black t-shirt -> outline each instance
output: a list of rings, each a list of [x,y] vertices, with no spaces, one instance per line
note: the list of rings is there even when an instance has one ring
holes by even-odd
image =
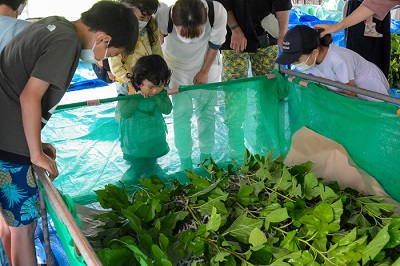
[[[42,127],[46,124],[68,87],[71,81],[78,64],[81,50],[81,42],[79,37],[73,24],[64,18],[60,17],[48,17],[37,22],[27,27],[6,46],[2,51],[0,55],[0,159],[8,161],[10,153],[24,157],[29,157],[29,150],[25,136],[22,121],[21,109],[19,98],[26,84],[31,76],[50,83],[49,87],[42,99]]]
[[[264,30],[261,26],[261,20],[271,13],[282,11],[291,10],[292,5],[290,0],[216,0],[223,4],[227,11],[233,11],[233,12],[238,23],[247,39],[247,45],[246,52],[256,52],[259,45],[258,36],[264,34]],[[228,26],[226,40],[224,44],[221,48],[221,50],[230,50],[231,35],[232,33]]]

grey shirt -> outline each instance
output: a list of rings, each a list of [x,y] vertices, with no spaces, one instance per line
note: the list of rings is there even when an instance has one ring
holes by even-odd
[[[29,150],[25,136],[22,121],[21,109],[19,97],[30,77],[35,77],[51,84],[42,99],[42,127],[44,126],[56,108],[58,103],[68,88],[78,64],[81,50],[81,43],[79,37],[73,24],[62,17],[48,17],[37,22],[27,27],[7,44],[0,54],[0,160],[7,160],[8,159],[3,152],[25,156],[29,156]]]

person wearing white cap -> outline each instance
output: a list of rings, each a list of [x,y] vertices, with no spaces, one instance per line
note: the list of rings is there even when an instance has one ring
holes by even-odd
[[[302,72],[308,72],[313,75],[372,91],[387,95],[390,87],[388,82],[382,71],[374,64],[366,60],[356,53],[348,49],[332,44],[332,37],[329,33],[320,39],[320,32],[305,25],[297,25],[289,30],[286,34],[283,40],[282,53],[276,60],[277,63],[286,65],[293,64],[296,69]],[[356,95],[345,90],[346,94],[369,100],[377,100],[360,94]],[[342,91],[334,87],[330,87],[333,91]]]

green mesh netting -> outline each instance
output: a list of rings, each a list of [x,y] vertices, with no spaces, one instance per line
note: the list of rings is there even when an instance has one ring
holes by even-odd
[[[305,126],[343,145],[357,165],[373,176],[394,199],[400,200],[400,184],[397,180],[400,170],[398,160],[400,153],[400,118],[396,113],[399,108],[391,104],[359,100],[336,94],[317,84],[309,83],[307,87],[299,85],[301,79],[297,78],[291,82],[278,74],[271,79],[266,76],[249,78],[221,83],[181,87],[179,94],[183,95],[198,91],[203,95],[209,92],[215,92],[216,102],[210,101],[215,112],[215,143],[211,156],[218,164],[231,163],[232,156],[240,163],[246,147],[252,153],[265,155],[272,150],[274,155],[286,154],[289,149],[292,135],[301,127]],[[115,118],[115,110],[116,102],[93,106],[62,110],[55,113],[43,132],[46,140],[54,144],[58,151],[57,159],[60,175],[54,182],[55,186],[73,199],[75,203],[86,204],[96,202],[95,190],[109,183],[117,183],[130,167],[123,158],[119,140],[118,124]],[[165,180],[176,178],[186,181],[185,171],[180,171],[180,161],[174,140],[174,134],[178,137],[187,133],[191,135],[193,147],[187,147],[186,152],[191,153],[194,171],[202,171],[197,165],[204,158],[200,158],[200,148],[203,144],[199,142],[198,135],[204,128],[198,129],[198,116],[203,110],[194,109],[191,127],[183,128],[184,132],[174,132],[172,115],[164,116],[167,130],[167,141],[171,151],[157,160],[158,166],[143,176],[155,173]]]
[[[400,171],[398,160],[400,153],[400,117],[396,114],[398,107],[387,103],[371,102],[350,98],[328,91],[325,87],[296,78],[285,78],[278,74],[271,74],[267,76],[249,78],[221,83],[181,87],[180,94],[201,93],[214,92],[216,99],[211,106],[215,111],[215,144],[211,156],[220,165],[232,163],[231,156],[240,164],[246,147],[252,153],[265,154],[272,151],[275,156],[287,153],[290,147],[292,135],[301,127],[305,126],[343,145],[357,165],[376,178],[390,196],[400,201],[400,182],[397,181]],[[43,134],[46,140],[53,143],[58,152],[56,160],[61,174],[54,182],[55,186],[71,200],[65,201],[70,209],[74,211],[74,203],[85,204],[97,202],[94,191],[109,183],[117,183],[130,167],[122,157],[119,139],[118,124],[115,118],[115,101],[96,106],[65,109],[56,112],[46,127]],[[193,142],[193,148],[188,147],[192,154],[194,171],[202,172],[202,168],[196,166],[200,161],[200,146],[198,138],[198,116],[202,110],[194,109],[191,128],[184,128],[185,132],[174,132],[172,115],[164,116],[167,130],[167,140],[170,150],[166,155],[158,159],[158,168],[153,171],[166,181],[175,178],[186,181],[185,171],[180,171],[180,161],[174,142],[174,135],[191,134]],[[83,258],[75,253],[72,240],[65,225],[59,221],[49,205],[49,211],[62,241],[71,265],[85,265]]]

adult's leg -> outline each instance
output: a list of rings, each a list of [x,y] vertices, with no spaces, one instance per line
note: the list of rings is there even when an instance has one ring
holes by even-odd
[[[173,108],[174,137],[174,141],[181,161],[181,168],[183,169],[192,168],[191,162],[191,158],[193,142],[191,134],[191,120],[193,113],[193,105],[192,101],[191,90],[186,92],[181,92],[177,94],[172,96]]]
[[[34,243],[34,233],[36,228],[37,222],[34,222],[28,225],[20,227],[10,227],[11,235],[11,256],[10,261],[13,266],[37,266],[36,259],[36,253]]]
[[[270,130],[271,130],[268,126],[268,119],[266,119],[266,113],[263,112],[269,112],[269,110],[262,98],[265,92],[268,88],[261,87],[257,89],[256,98],[256,106],[255,119],[257,124],[256,129],[256,152],[260,153],[260,155],[266,155],[272,148],[270,142],[271,137]],[[269,73],[276,68],[275,60],[277,56],[278,52],[278,45],[273,45],[265,48],[261,48],[257,50],[257,53],[251,54],[250,57],[252,72],[253,76],[258,76],[265,75]]]
[[[0,214],[0,238],[3,244],[3,246],[7,256],[7,258],[11,258],[11,233],[10,229],[8,225],[5,221],[2,214]]]
[[[1,222],[8,225],[11,235],[10,249],[11,249],[9,260],[13,266],[25,266],[36,265],[36,255],[34,243],[34,233],[36,228],[37,220],[40,216],[38,208],[38,188],[30,165],[23,165],[6,162],[2,162],[0,169],[0,175],[1,179],[0,186],[2,191],[0,199],[1,199],[3,220]]]
[[[247,87],[236,88],[232,89],[228,87],[224,91],[225,95],[224,96],[226,117],[224,123],[226,124],[228,132],[228,139],[230,156],[240,160],[243,158],[245,149],[244,140],[244,132],[242,127],[247,108]],[[222,64],[223,68],[221,77],[222,81],[234,80],[247,77],[249,68],[249,57],[248,53],[240,53],[233,50],[222,50]]]
[[[202,90],[193,91],[193,97],[195,104],[195,112],[197,116],[197,127],[199,143],[200,154],[200,160],[202,161],[210,157],[215,145],[215,109],[217,102],[217,92],[210,90]]]

